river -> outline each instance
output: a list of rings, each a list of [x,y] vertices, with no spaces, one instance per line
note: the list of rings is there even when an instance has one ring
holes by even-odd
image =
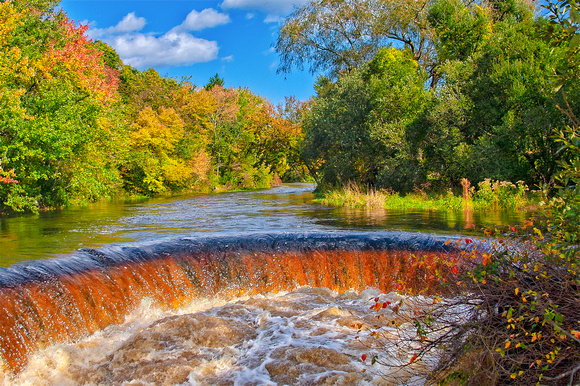
[[[406,263],[420,255],[456,258],[454,250],[445,250],[448,238],[429,234],[476,234],[485,224],[515,224],[524,220],[524,214],[471,214],[465,219],[462,213],[369,210],[326,207],[313,202],[313,184],[288,184],[268,190],[152,199],[135,202],[97,203],[81,208],[1,219],[0,240],[0,274],[0,381],[7,385],[281,385],[421,385],[435,358],[428,356],[414,362],[413,351],[399,346],[400,337],[413,333],[415,327],[406,321],[418,308],[417,301],[433,302],[428,298],[405,296],[392,291],[397,282],[416,279]],[[369,335],[371,331],[381,331],[381,340]],[[377,311],[368,310],[378,302],[384,305]],[[395,365],[408,365],[401,371]],[[370,358],[380,359],[373,366]]]
[[[430,211],[400,211],[377,209],[334,208],[313,203],[314,184],[288,184],[268,190],[148,199],[135,202],[100,202],[81,207],[41,213],[35,216],[0,217],[0,266],[7,266],[22,261],[48,258],[73,252],[81,248],[96,247],[116,242],[140,241],[167,236],[190,235],[196,233],[214,233],[268,231],[317,231],[394,229],[445,234],[458,234],[477,235],[483,226],[496,225],[514,225],[522,222],[526,217],[526,213],[485,212],[472,214],[468,219],[460,212]]]

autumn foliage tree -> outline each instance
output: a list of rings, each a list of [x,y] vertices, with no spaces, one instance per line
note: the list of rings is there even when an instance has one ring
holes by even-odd
[[[7,61],[3,66],[1,87],[5,90],[6,108],[2,108],[4,121],[0,144],[2,168],[14,171],[15,178],[20,182],[4,190],[2,200],[5,206],[17,211],[36,210],[40,207],[66,205],[76,200],[93,199],[107,194],[120,181],[112,157],[116,135],[114,120],[117,82],[115,70],[108,67],[102,62],[102,53],[91,46],[85,35],[86,27],[78,27],[55,9],[56,2],[24,2],[14,1],[1,3],[1,11],[7,22],[2,24],[3,36],[0,46]]]
[[[178,80],[161,76],[153,68],[143,71],[124,65],[116,52],[103,42],[89,40],[86,35],[88,26],[74,24],[57,6],[58,0],[15,0],[0,2],[0,203],[3,211],[37,211],[42,208],[54,208],[121,194],[157,195],[187,190],[206,191],[210,190],[267,187],[276,175],[283,175],[296,161],[299,133],[296,123],[286,124],[286,120],[268,101],[246,89],[225,88],[223,79],[215,75],[205,88],[196,87],[186,79]],[[287,154],[292,154],[293,161],[286,162]]]
[[[130,155],[128,161],[122,168],[126,184],[130,184],[130,189],[147,194],[163,193],[169,187],[176,187],[188,181],[191,171],[184,162],[176,153],[176,145],[182,138],[184,134],[183,123],[177,113],[172,109],[160,108],[158,114],[150,107],[145,107],[137,116],[136,120],[131,126],[129,134],[130,148]]]

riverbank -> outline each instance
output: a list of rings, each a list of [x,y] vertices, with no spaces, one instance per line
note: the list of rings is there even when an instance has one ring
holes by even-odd
[[[317,192],[316,202],[326,205],[342,207],[343,206],[357,208],[378,208],[404,210],[428,210],[449,211],[476,210],[474,211],[498,210],[535,212],[540,208],[541,194],[535,191],[530,191],[522,181],[515,184],[503,181],[494,181],[487,179],[478,184],[477,188],[470,186],[468,181],[463,183],[464,188],[462,194],[458,195],[450,190],[442,194],[428,193],[421,191],[404,195],[392,191],[384,190],[364,189],[355,185],[349,185],[342,188]]]

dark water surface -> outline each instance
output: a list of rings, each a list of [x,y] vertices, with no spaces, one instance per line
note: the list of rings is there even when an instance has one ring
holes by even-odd
[[[47,258],[69,253],[82,247],[96,247],[115,242],[140,241],[169,236],[190,235],[196,233],[215,233],[269,231],[318,231],[396,229],[443,234],[476,234],[483,226],[492,224],[513,225],[521,222],[527,217],[525,213],[495,213],[491,212],[468,214],[452,212],[424,211],[397,211],[378,209],[333,208],[313,203],[313,184],[286,184],[280,187],[258,191],[186,196],[153,199],[137,202],[96,203],[89,206],[27,216],[0,218],[0,266],[8,266],[20,261]]]

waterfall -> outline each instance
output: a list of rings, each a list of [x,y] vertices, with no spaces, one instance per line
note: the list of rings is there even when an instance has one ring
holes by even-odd
[[[53,344],[78,340],[112,324],[119,324],[146,299],[151,299],[156,307],[177,308],[195,299],[259,294],[290,290],[303,286],[327,288],[341,293],[350,290],[361,291],[370,286],[388,292],[401,282],[408,288],[426,288],[436,281],[411,262],[420,257],[427,260],[439,257],[457,259],[462,249],[456,243],[446,244],[451,237],[399,232],[354,232],[350,233],[260,233],[197,236],[161,239],[154,241],[110,245],[97,249],[85,249],[68,256],[19,264],[0,270],[0,353],[5,371],[17,373],[22,370],[31,354]]]

